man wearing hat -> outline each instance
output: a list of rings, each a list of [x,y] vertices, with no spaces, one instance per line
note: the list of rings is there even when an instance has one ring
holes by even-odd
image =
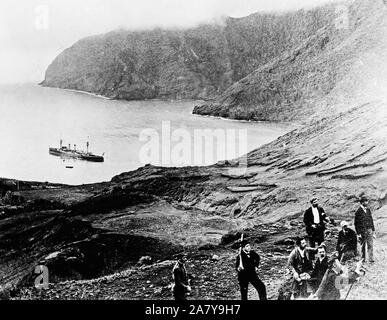
[[[371,212],[368,206],[368,200],[365,196],[361,196],[360,201],[360,206],[355,214],[355,228],[360,240],[362,252],[362,257],[366,262],[366,251],[368,251],[369,262],[374,263],[373,250],[373,240],[375,229],[373,220]]]
[[[240,287],[241,295],[242,300],[248,300],[248,286],[250,282],[257,291],[259,295],[260,300],[267,300],[266,293],[266,288],[263,282],[259,278],[256,272],[256,269],[259,265],[260,261],[260,257],[255,251],[251,250],[250,244],[248,240],[242,240],[241,243],[241,250],[236,259],[236,270],[238,274],[238,279]]]
[[[343,263],[349,259],[353,258],[353,257],[357,256],[357,237],[356,232],[348,227],[348,225],[349,225],[347,221],[342,221],[340,225],[341,225],[341,231],[339,232],[338,239],[336,247],[336,249],[338,253],[338,259]]]
[[[174,267],[172,272],[172,276],[174,281],[173,291],[175,300],[179,301],[183,300],[187,300],[187,293],[191,291],[191,289],[189,285],[189,281],[185,265],[187,259],[187,255],[183,253],[177,256],[178,260]]]

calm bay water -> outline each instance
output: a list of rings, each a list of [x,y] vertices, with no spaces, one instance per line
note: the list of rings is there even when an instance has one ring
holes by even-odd
[[[50,88],[43,88],[36,85],[2,85],[0,91],[0,177],[37,181],[45,181],[72,184],[78,184],[108,181],[115,175],[138,168],[143,165],[139,158],[140,151],[144,146],[144,142],[139,141],[139,134],[145,129],[155,129],[161,135],[162,121],[170,121],[171,130],[183,129],[193,135],[194,130],[201,129],[241,130],[247,128],[247,147],[249,151],[273,140],[290,130],[290,126],[283,124],[253,123],[232,121],[192,115],[191,111],[197,102],[135,101],[131,102],[110,100],[82,93]],[[76,144],[78,149],[86,150],[86,141],[90,143],[89,150],[97,154],[105,153],[105,163],[95,163],[52,156],[48,152],[49,146],[58,146],[61,138],[66,146]],[[72,169],[65,168],[72,165]]]

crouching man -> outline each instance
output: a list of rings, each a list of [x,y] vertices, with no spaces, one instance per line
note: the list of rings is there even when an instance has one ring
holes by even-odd
[[[318,255],[318,257],[315,263],[314,268],[311,274],[311,285],[313,288],[313,293],[315,293],[318,289],[328,268],[328,258],[326,252],[326,248],[324,244],[323,244],[318,247],[317,257]]]
[[[346,299],[351,288],[351,286],[347,292],[347,294],[345,297],[341,297],[341,290],[346,289],[348,285],[351,285],[357,282],[362,275],[364,275],[365,271],[362,266],[363,260],[358,262],[355,270],[350,270],[345,266],[342,265],[338,259],[338,254],[337,252],[333,254],[328,263],[328,268],[321,283],[319,288],[313,297],[319,300],[338,300],[342,298]]]
[[[296,242],[296,246],[294,250],[290,254],[288,262],[288,266],[292,273],[293,277],[292,292],[293,298],[308,298],[308,282],[311,278],[310,273],[313,269],[313,265],[310,256],[311,253],[315,253],[316,249],[307,248],[307,243],[305,238],[299,238]]]
[[[348,227],[348,222],[344,221],[341,222],[341,226],[342,230],[339,232],[338,239],[336,249],[338,253],[338,259],[343,263],[352,258],[356,257],[357,255],[357,236],[356,232]]]

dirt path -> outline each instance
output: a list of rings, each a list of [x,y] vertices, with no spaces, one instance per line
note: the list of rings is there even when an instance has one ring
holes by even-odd
[[[25,288],[16,299],[93,299],[146,300],[150,299],[163,300],[169,300],[173,299],[170,285],[172,281],[171,271],[175,261],[167,260],[148,267],[133,268],[111,275],[91,280],[69,281],[49,285],[49,290],[37,290],[33,288]],[[235,250],[223,250],[212,252],[218,256],[216,260],[209,258],[207,254],[187,261],[187,270],[193,277],[192,291],[188,300],[240,300],[239,287],[236,274],[234,270],[235,256]],[[272,300],[277,299],[279,288],[284,279],[283,274],[286,257],[278,255],[274,257],[261,254],[262,261],[258,274],[267,287],[268,298]],[[250,284],[249,295],[249,300],[259,300],[258,294]],[[272,277],[274,272],[277,277]]]

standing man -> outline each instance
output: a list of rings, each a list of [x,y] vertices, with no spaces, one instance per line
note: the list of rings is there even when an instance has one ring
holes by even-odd
[[[312,260],[310,258],[310,254],[311,248],[307,248],[307,241],[303,238],[299,238],[296,242],[296,246],[289,256],[288,265],[293,275],[292,291],[294,298],[306,298],[308,294],[307,281],[311,278],[309,274],[313,268]]]
[[[355,228],[360,240],[362,252],[362,257],[366,262],[366,251],[368,251],[369,262],[372,263],[374,262],[373,251],[373,240],[375,229],[373,220],[371,212],[368,206],[368,200],[364,195],[360,199],[360,205],[359,209],[355,212]]]
[[[342,230],[339,232],[338,239],[336,247],[336,251],[337,251],[339,255],[338,258],[342,263],[346,262],[347,260],[353,258],[357,256],[357,237],[356,232],[348,227],[348,222],[342,220],[341,225]]]
[[[329,223],[330,219],[326,215],[324,209],[318,205],[318,201],[317,198],[312,198],[310,202],[312,206],[305,211],[304,216],[304,223],[306,228],[306,232],[309,238],[310,243],[310,247],[314,248],[320,245],[324,240],[325,222]]]
[[[259,265],[260,261],[260,257],[255,251],[251,250],[251,246],[247,240],[243,240],[241,243],[241,247],[242,249],[236,260],[236,270],[238,274],[238,279],[240,287],[241,295],[242,300],[248,300],[248,286],[250,282],[257,291],[259,295],[260,300],[267,300],[266,292],[266,288],[263,282],[259,278],[256,272],[256,269]]]
[[[181,254],[179,255],[178,256],[178,260],[172,271],[172,276],[174,281],[174,285],[173,290],[175,300],[178,301],[187,300],[187,293],[191,291],[191,287],[189,286],[189,282],[187,273],[185,265],[187,259],[187,255],[185,254]]]

